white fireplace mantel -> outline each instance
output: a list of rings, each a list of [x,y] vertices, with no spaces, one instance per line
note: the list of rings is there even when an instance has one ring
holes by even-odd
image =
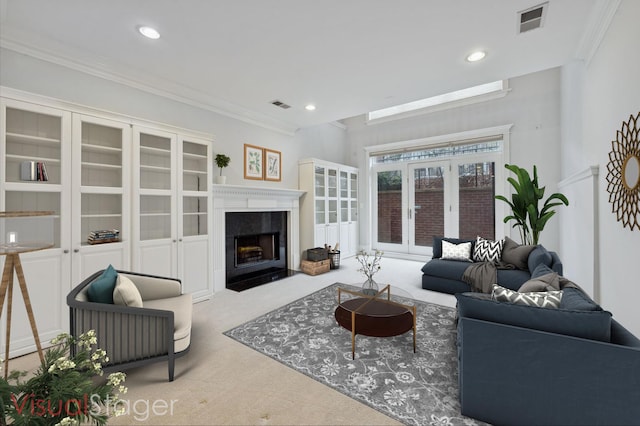
[[[213,203],[213,230],[214,240],[213,257],[214,291],[223,291],[226,287],[225,252],[225,213],[230,212],[255,211],[288,211],[287,229],[288,241],[288,268],[297,270],[300,263],[299,222],[299,199],[306,192],[300,190],[263,187],[253,187],[237,185],[217,185],[212,185]]]

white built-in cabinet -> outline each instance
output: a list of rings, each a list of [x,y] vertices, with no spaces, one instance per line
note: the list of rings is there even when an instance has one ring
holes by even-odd
[[[22,265],[37,326],[42,344],[46,346],[47,342],[61,332],[68,329],[67,310],[64,300],[70,288],[71,274],[71,116],[69,112],[32,104],[1,99],[0,163],[3,167],[0,173],[0,211],[17,210],[49,210],[54,212],[54,248],[20,255]],[[10,356],[21,355],[35,350],[35,344],[24,305],[19,292],[15,291],[12,313]],[[49,179],[45,182],[21,181],[20,164],[25,161],[45,162]],[[6,324],[6,307],[0,322],[1,336],[5,336]],[[5,338],[0,341],[1,348],[0,353],[5,354]],[[5,257],[1,256],[0,264],[4,265]]]
[[[46,346],[53,337],[68,330],[68,311],[66,297],[70,290],[90,274],[111,264],[116,268],[182,278],[185,292],[192,293],[195,301],[207,298],[213,293],[210,225],[211,198],[209,192],[212,175],[211,141],[201,136],[180,131],[171,132],[140,127],[129,118],[39,98],[33,95],[0,98],[0,211],[34,210],[54,212],[54,248],[20,255],[41,342]],[[13,300],[11,347],[11,357],[34,351],[35,345],[24,305],[21,300]],[[24,180],[20,170],[23,161],[45,164],[48,180]],[[118,229],[120,241],[90,245],[88,238],[90,231]],[[4,314],[0,326],[0,335],[5,336]],[[0,344],[0,353],[4,353],[4,338]],[[0,256],[0,268],[4,263],[4,256]]]
[[[306,191],[301,203],[300,224],[301,249],[305,250],[309,248],[339,245],[341,256],[345,257],[354,255],[357,250],[358,240],[358,199],[357,195],[358,183],[358,169],[348,166],[315,159],[306,159],[299,162],[299,189]]]
[[[209,192],[212,173],[212,155],[209,141],[159,130],[134,126],[134,183],[135,193],[133,211],[137,222],[134,231],[133,266],[136,271],[165,276],[178,277],[183,281],[184,291],[192,294],[195,301],[210,297],[213,290],[211,260],[210,217],[212,198]]]
[[[130,264],[129,240],[130,205],[128,189],[130,179],[129,172],[130,129],[126,124],[83,115],[42,105],[2,98],[2,139],[0,145],[0,163],[5,165],[0,181],[0,211],[54,211],[54,248],[20,255],[41,342],[46,346],[51,339],[68,328],[68,310],[65,299],[73,284],[111,263],[117,268],[127,269]],[[11,356],[27,353],[36,348],[23,304],[17,301],[13,303],[11,340]],[[121,241],[102,245],[89,245],[87,239],[89,231],[107,229],[121,230]],[[32,162],[44,164],[48,180],[27,180],[21,173],[21,163]]]

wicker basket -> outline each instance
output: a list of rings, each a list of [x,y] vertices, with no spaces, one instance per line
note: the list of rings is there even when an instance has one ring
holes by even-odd
[[[330,271],[330,259],[324,259],[326,260],[317,261],[301,260],[301,268],[302,272],[313,276],[321,274]]]

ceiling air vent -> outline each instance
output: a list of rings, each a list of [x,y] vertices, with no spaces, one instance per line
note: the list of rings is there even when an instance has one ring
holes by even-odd
[[[546,12],[548,6],[548,2],[543,4],[518,12],[518,16],[519,20],[518,25],[518,33],[521,33],[542,27],[544,23]]]
[[[283,109],[289,109],[290,107],[291,106],[283,102],[278,100],[275,100],[270,103],[272,104]]]

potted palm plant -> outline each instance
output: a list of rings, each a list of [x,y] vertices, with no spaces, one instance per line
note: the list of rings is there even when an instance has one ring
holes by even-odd
[[[217,154],[214,160],[217,166],[220,170],[220,175],[216,177],[216,183],[219,184],[225,184],[226,182],[226,176],[223,176],[222,173],[223,169],[229,165],[230,161],[230,157],[227,156],[223,154]]]
[[[541,209],[539,207],[539,202],[544,197],[545,187],[538,187],[537,167],[533,165],[533,180],[526,170],[515,165],[505,164],[505,167],[516,175],[517,180],[511,177],[508,178],[508,182],[513,186],[514,190],[510,200],[500,194],[494,198],[504,201],[510,206],[512,213],[504,218],[503,222],[515,221],[513,228],[518,227],[520,232],[521,239],[523,244],[538,244],[540,234],[548,221],[555,213],[554,207],[564,204],[568,207],[569,203],[565,195],[558,193],[554,193],[547,198],[544,202]]]

